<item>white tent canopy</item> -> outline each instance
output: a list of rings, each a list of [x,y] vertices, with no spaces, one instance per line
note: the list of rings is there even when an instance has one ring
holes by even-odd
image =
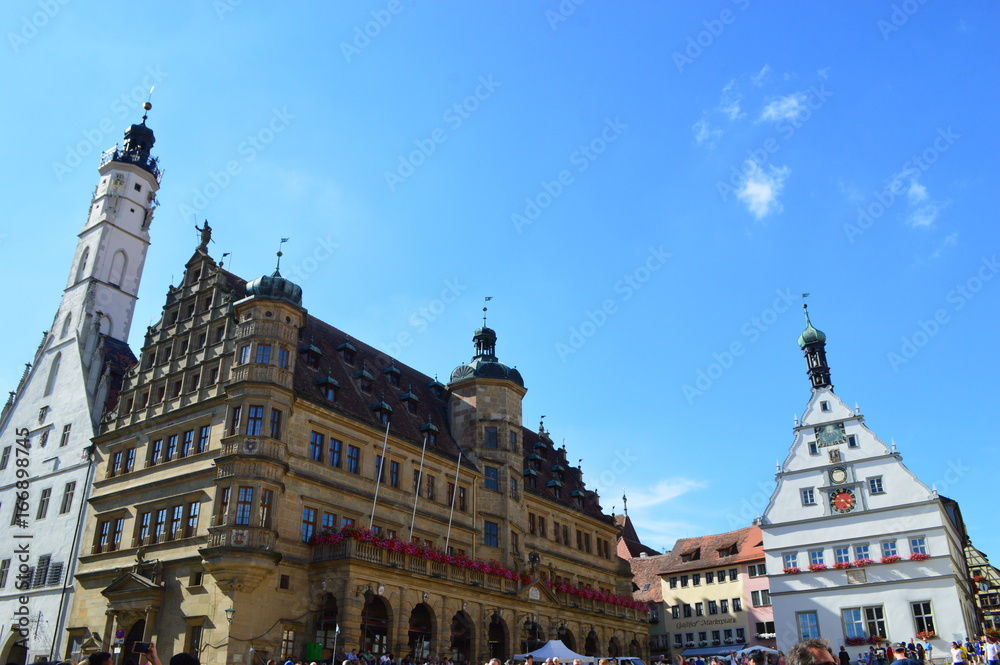
[[[515,654],[514,659],[519,660],[523,660],[529,655],[533,656],[537,664],[548,658],[558,658],[562,661],[571,664],[574,659],[579,659],[585,663],[593,663],[593,658],[589,656],[585,656],[574,652],[570,649],[559,639],[548,641],[545,645],[529,653],[521,654]]]

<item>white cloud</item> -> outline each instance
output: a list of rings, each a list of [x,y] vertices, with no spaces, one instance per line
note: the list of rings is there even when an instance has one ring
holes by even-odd
[[[686,478],[662,479],[652,488],[648,490],[631,491],[628,495],[630,508],[641,509],[653,507],[674,499],[692,490],[706,487],[703,482]]]
[[[757,75],[752,75],[751,78],[752,83],[757,87],[761,87],[766,81],[769,76],[771,69],[769,65],[765,65],[760,71]]]
[[[819,78],[826,79],[828,78],[829,69],[831,68],[827,67],[816,71]]]
[[[938,248],[931,254],[931,258],[936,259],[940,258],[946,248],[957,244],[958,232],[953,232],[944,238]]]
[[[932,202],[913,211],[907,220],[908,225],[917,228],[927,228],[932,226],[936,220],[940,212],[947,207],[948,202],[932,201]]]
[[[926,187],[918,182],[917,178],[912,178],[907,193],[910,204],[916,204],[928,199],[928,195]]]
[[[715,141],[719,139],[723,134],[722,130],[710,126],[706,119],[702,118],[691,127],[695,133],[695,140],[700,145],[705,144],[710,148],[715,147]]]
[[[770,165],[766,172],[755,160],[747,160],[744,167],[746,176],[737,192],[738,198],[744,202],[757,219],[761,219],[772,212],[779,212],[783,209],[777,198],[783,189],[785,181],[790,173],[789,167],[785,166],[778,168]]]
[[[764,109],[760,117],[759,121],[776,121],[786,119],[793,119],[799,116],[806,108],[805,103],[807,98],[805,93],[797,92],[770,102]]]
[[[721,99],[719,109],[724,114],[731,120],[736,120],[746,115],[741,110],[740,103],[743,95],[736,90],[736,84],[735,80],[731,80],[721,91]]]

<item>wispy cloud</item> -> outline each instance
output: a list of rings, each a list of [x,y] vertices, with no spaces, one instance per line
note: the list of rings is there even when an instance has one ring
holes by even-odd
[[[916,204],[927,200],[928,196],[927,190],[925,186],[918,182],[917,178],[912,178],[907,193],[910,204]]]
[[[917,228],[930,228],[935,222],[940,212],[948,206],[949,202],[945,201],[932,201],[926,205],[919,207],[912,212],[907,219],[907,223],[911,226]]]
[[[805,111],[806,94],[801,92],[797,92],[777,99],[769,103],[762,111],[759,121],[776,121],[795,118]]]
[[[690,491],[705,487],[705,483],[697,480],[685,478],[662,479],[653,487],[648,489],[630,490],[629,495],[629,508],[641,509],[654,507],[678,497]]]
[[[757,87],[762,87],[767,80],[770,74],[771,70],[770,65],[765,65],[760,71],[757,75],[752,75],[751,78],[752,83]]]
[[[789,167],[785,166],[781,167],[769,166],[766,172],[755,160],[747,160],[744,169],[747,175],[737,192],[737,196],[748,208],[758,220],[763,218],[772,212],[779,212],[783,209],[778,200],[790,171]]]
[[[719,106],[719,110],[731,120],[737,120],[746,114],[742,112],[740,104],[742,99],[742,95],[736,88],[736,82],[734,78],[721,90],[721,98]]]
[[[827,80],[830,68],[831,67],[827,67],[822,69],[817,70],[817,75],[822,79]]]
[[[958,234],[957,232],[953,232],[945,237],[935,251],[931,255],[931,259],[937,259],[941,257],[945,249],[957,244]]]
[[[723,134],[722,130],[717,128],[712,128],[704,117],[694,124],[692,128],[695,133],[695,140],[700,145],[704,144],[711,148],[715,147],[715,143]]]

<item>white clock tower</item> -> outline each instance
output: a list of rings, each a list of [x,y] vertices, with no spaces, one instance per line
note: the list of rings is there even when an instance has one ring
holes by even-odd
[[[849,408],[833,391],[825,350],[826,335],[813,327],[806,312],[806,329],[798,339],[806,359],[812,392],[804,414],[794,429],[794,443],[776,476],[777,486],[761,521],[779,650],[786,651],[798,640],[815,636],[828,639],[835,650],[844,644],[853,656],[873,644],[904,641],[926,631],[937,655],[947,652],[947,642],[976,633],[976,614],[963,549],[967,537],[957,502],[937,495],[902,464],[902,456],[869,430],[859,409]]]
[[[33,359],[0,414],[0,520],[11,536],[0,540],[0,616],[15,618],[0,625],[0,660],[18,663],[62,659],[80,645],[67,645],[66,621],[72,601],[73,580],[82,532],[82,517],[92,481],[90,446],[109,397],[114,400],[124,372],[136,360],[126,344],[137,298],[161,174],[157,160],[149,154],[155,139],[144,117],[125,132],[124,144],[104,153],[99,168],[100,178],[81,232],[59,308]]]

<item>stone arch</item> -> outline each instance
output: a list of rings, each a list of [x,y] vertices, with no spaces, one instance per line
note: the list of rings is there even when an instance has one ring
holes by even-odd
[[[340,642],[337,630],[339,623],[339,607],[335,594],[326,591],[319,600],[316,617],[316,642],[320,643],[323,650],[323,659],[332,662],[337,648],[344,648]]]
[[[120,288],[127,268],[128,259],[124,250],[120,249],[113,255],[108,282],[113,287]]]
[[[379,656],[389,651],[389,641],[391,636],[392,616],[391,608],[385,598],[369,591],[365,595],[365,603],[362,610],[361,619],[361,650]]]
[[[521,647],[524,653],[536,650],[545,644],[545,635],[541,625],[532,619],[528,619],[525,623],[524,628],[524,632],[525,638],[522,642]]]
[[[607,657],[618,657],[623,655],[621,651],[621,646],[618,638],[613,636],[609,641],[608,648]]]
[[[0,648],[0,660],[5,663],[13,663],[16,665],[24,665],[27,661],[28,651],[25,645],[28,640],[23,640],[19,633],[5,630],[6,638],[3,644]]]
[[[595,630],[591,629],[586,636],[584,650],[584,655],[591,656],[599,656],[599,639]]]
[[[122,663],[129,663],[128,659],[133,657],[134,651],[134,645],[137,641],[142,643],[146,624],[145,619],[138,619],[131,626],[126,635],[122,653]],[[138,660],[133,658],[132,663],[138,665]]]
[[[449,646],[452,660],[458,664],[469,659],[470,662],[476,658],[475,643],[475,626],[469,614],[465,610],[460,610],[452,617]]]
[[[426,601],[416,604],[410,614],[408,626],[407,642],[411,658],[418,663],[422,663],[430,654],[431,645],[436,631],[436,622],[433,608]]]
[[[576,639],[572,631],[568,627],[561,625],[556,632],[556,638],[562,641],[566,647],[575,652],[577,651],[576,644]]]
[[[490,658],[496,658],[501,662],[505,662],[511,655],[509,647],[510,643],[510,633],[506,622],[500,614],[495,612],[491,617],[487,632],[487,636],[488,654]]]
[[[637,657],[641,657],[641,646],[638,641],[638,640],[633,637],[629,644],[628,651],[628,655]]]
[[[60,337],[65,338],[69,332],[72,321],[72,312],[70,312],[65,315]]]

